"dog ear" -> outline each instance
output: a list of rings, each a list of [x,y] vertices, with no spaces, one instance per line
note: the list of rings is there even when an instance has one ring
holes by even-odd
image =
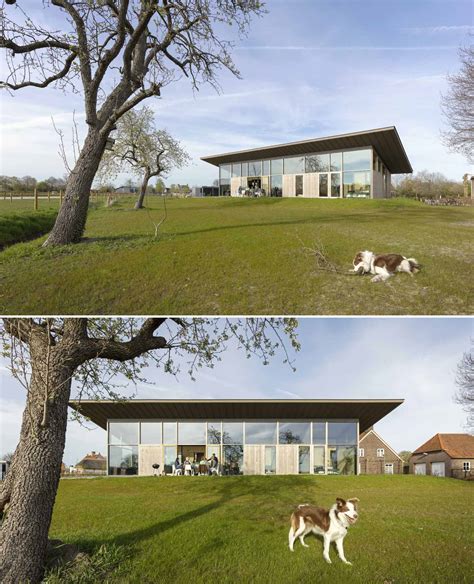
[[[341,507],[345,505],[346,503],[347,502],[343,499],[339,497],[335,499],[338,507]]]
[[[356,507],[359,502],[359,499],[355,497],[355,498],[348,499],[348,503],[349,502],[353,503],[355,507]]]

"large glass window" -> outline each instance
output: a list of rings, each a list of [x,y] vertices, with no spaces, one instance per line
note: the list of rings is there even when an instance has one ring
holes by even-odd
[[[138,422],[109,422],[109,444],[125,444],[134,445],[138,444]]]
[[[224,165],[220,165],[220,179],[223,180],[229,180],[231,177],[231,166],[230,164],[226,164]]]
[[[262,164],[262,175],[269,175],[271,174],[270,167],[270,160],[264,160]]]
[[[353,445],[357,444],[357,424],[354,422],[328,422],[328,443],[336,445]]]
[[[230,181],[225,180],[221,180],[220,183],[220,196],[230,196],[231,192]]]
[[[276,446],[265,446],[265,474],[276,474]]]
[[[276,444],[277,425],[276,422],[246,422],[245,431],[245,444]]]
[[[279,444],[310,444],[310,422],[280,422],[279,427]]]
[[[298,462],[299,464],[299,474],[310,474],[310,446],[299,446],[299,453],[298,451],[299,458]]]
[[[201,445],[206,444],[206,430],[204,422],[178,422],[178,440],[179,444],[186,445]]]
[[[232,164],[232,177],[240,177],[241,175],[241,164],[239,163],[234,163],[236,164]]]
[[[140,440],[141,444],[162,444],[162,426],[161,422],[141,422],[141,436]]]
[[[335,198],[336,197],[340,197],[341,193],[341,174],[339,173],[331,173],[331,197]]]
[[[229,475],[238,475],[242,474],[243,470],[243,445],[233,445],[231,446],[223,446],[223,473]]]
[[[168,446],[164,448],[164,469],[165,473],[170,474],[172,473],[174,463],[177,457],[177,448],[174,446]]]
[[[273,159],[275,160],[271,160],[271,173],[272,175],[276,175],[283,174],[283,159]]]
[[[344,197],[370,197],[370,172],[344,172],[343,175],[344,184],[343,189]]]
[[[313,470],[314,474],[325,474],[325,446],[313,446]]]
[[[305,157],[291,157],[284,159],[284,174],[295,174],[305,172]]]
[[[296,175],[295,178],[295,195],[298,196],[302,196],[303,194],[303,175]]]
[[[136,475],[138,472],[138,446],[109,446],[108,473],[111,475]]]
[[[220,444],[222,436],[221,426],[221,422],[208,422],[207,431],[207,444]]]
[[[331,153],[330,156],[330,170],[333,171],[338,171],[342,170],[342,154],[343,153],[340,152],[336,153]]]
[[[371,152],[370,148],[365,150],[347,151],[343,152],[343,167],[345,171],[352,170],[370,170],[372,166],[371,161]]]
[[[322,197],[327,197],[328,195],[328,174],[324,173],[319,175],[319,196]]]
[[[177,426],[176,422],[163,422],[163,443],[168,444],[177,444]]]
[[[278,197],[282,197],[282,177],[281,175],[277,175],[275,176],[271,176],[271,196]]]
[[[242,444],[244,440],[243,439],[243,422],[223,422],[223,444]]]
[[[355,468],[356,450],[355,446],[351,447],[345,446],[328,446],[328,458],[327,462],[328,466],[328,474],[337,474],[348,475],[355,474]]]
[[[314,154],[306,157],[305,172],[325,172],[329,171],[330,161],[329,154]]]
[[[261,176],[262,172],[260,171],[262,170],[261,165],[261,161],[253,161],[248,163],[248,176],[254,177]]]
[[[241,164],[242,172],[242,177],[244,177],[248,176],[248,164],[249,163],[245,162]]]
[[[324,422],[313,422],[313,444],[325,444],[326,442],[326,423]]]

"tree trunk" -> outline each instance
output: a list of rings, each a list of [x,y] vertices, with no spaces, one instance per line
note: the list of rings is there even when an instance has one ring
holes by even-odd
[[[150,177],[150,172],[146,171],[142,182],[139,196],[135,204],[135,208],[136,210],[141,209],[143,208],[143,204],[146,193],[147,188]]]
[[[49,528],[59,480],[66,433],[68,400],[70,395],[72,369],[70,365],[64,367],[57,355],[53,362],[48,364],[43,353],[39,358],[31,360],[33,369],[25,410],[23,416],[20,439],[8,476],[9,502],[0,531],[0,581],[5,584],[22,583],[36,583],[42,580],[47,545]],[[32,357],[35,350],[40,349],[31,347]],[[41,350],[48,350],[42,345]]]
[[[61,245],[79,242],[84,232],[86,221],[91,187],[104,151],[107,138],[103,136],[94,128],[90,128],[77,162],[68,179],[63,203],[60,209],[54,226],[44,246]]]

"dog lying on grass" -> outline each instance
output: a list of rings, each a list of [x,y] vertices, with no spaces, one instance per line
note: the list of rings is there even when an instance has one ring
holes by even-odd
[[[357,253],[353,261],[353,271],[360,275],[369,274],[369,273],[374,275],[371,280],[373,282],[385,281],[398,272],[405,272],[412,276],[421,270],[421,265],[413,258],[407,258],[398,254],[377,254],[366,250]]]
[[[323,556],[327,563],[332,563],[329,556],[330,544],[334,541],[336,545],[339,557],[345,564],[352,565],[345,557],[343,546],[343,540],[347,534],[348,528],[356,522],[358,518],[357,505],[360,499],[354,498],[346,500],[337,497],[335,504],[328,510],[315,506],[307,504],[299,505],[297,509],[291,514],[291,525],[289,533],[289,547],[292,552],[294,544],[297,537],[304,547],[309,547],[304,541],[304,537],[311,532],[322,536],[324,544],[323,549]]]

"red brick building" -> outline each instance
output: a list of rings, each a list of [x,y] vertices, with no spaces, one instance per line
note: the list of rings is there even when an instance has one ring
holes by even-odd
[[[359,474],[402,474],[404,462],[400,456],[374,431],[373,426],[359,436]]]
[[[474,478],[474,436],[467,434],[440,434],[438,433],[414,451],[409,461],[410,473],[424,475],[472,479]]]

